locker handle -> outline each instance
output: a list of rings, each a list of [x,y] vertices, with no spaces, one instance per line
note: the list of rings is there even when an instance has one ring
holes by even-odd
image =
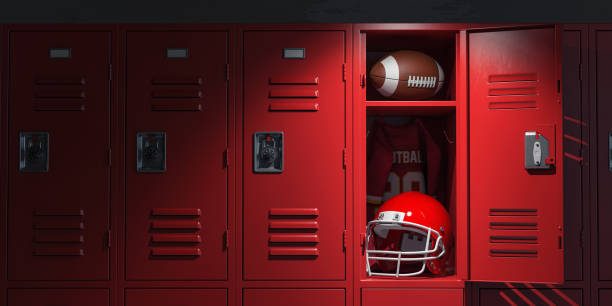
[[[316,89],[294,89],[271,89],[269,92],[269,98],[317,98],[319,95],[319,91]]]
[[[201,76],[191,77],[176,77],[164,76],[162,77],[157,77],[153,78],[152,83],[154,85],[201,85],[203,84],[203,80]]]
[[[272,85],[315,85],[319,84],[319,78],[320,77],[316,76],[312,78],[287,77],[270,77],[269,80],[269,84]]]

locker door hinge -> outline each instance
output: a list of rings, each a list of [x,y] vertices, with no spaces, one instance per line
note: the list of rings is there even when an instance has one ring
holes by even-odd
[[[228,250],[230,245],[230,233],[229,229],[226,229],[224,233],[224,246],[226,250]]]
[[[366,240],[365,235],[366,234],[362,233],[360,235],[360,243],[362,255],[366,254],[365,253]]]
[[[108,151],[107,155],[108,167],[111,167],[112,165],[112,148],[109,148]]]
[[[348,249],[349,241],[349,237],[347,229],[343,230],[343,236],[342,234],[343,242],[343,251],[346,251],[347,247]]]
[[[230,64],[228,63],[226,63],[226,81],[228,81],[229,83],[230,77]]]
[[[223,153],[224,166],[225,168],[229,168],[230,164],[230,159],[229,155],[230,151],[227,147]]]
[[[109,74],[108,76],[109,80],[112,80],[112,64],[109,64]]]
[[[343,153],[343,167],[346,168],[347,168],[349,161],[349,157],[348,150],[347,148],[343,148],[342,155]]]
[[[361,88],[365,88],[366,83],[365,79],[365,75],[363,73],[360,78],[360,84]]]
[[[347,72],[346,63],[343,63],[342,65],[343,81],[346,81],[347,79]]]
[[[108,249],[112,248],[111,247],[111,231],[109,228],[106,232],[106,244]]]
[[[581,249],[583,248],[584,242],[584,229],[582,226],[580,230],[579,244]]]

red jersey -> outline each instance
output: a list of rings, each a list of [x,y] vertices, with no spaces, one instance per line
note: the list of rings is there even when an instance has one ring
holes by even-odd
[[[440,149],[419,119],[415,119],[408,124],[399,126],[390,125],[382,119],[378,119],[368,134],[367,187],[367,197],[368,203],[377,205],[394,196],[407,191],[417,191],[429,194],[433,196],[437,194],[441,155]]]

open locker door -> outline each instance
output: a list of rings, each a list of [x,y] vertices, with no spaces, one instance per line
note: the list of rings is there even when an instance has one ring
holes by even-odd
[[[554,27],[542,27],[482,30],[472,31],[468,34],[469,49],[470,155],[470,280],[481,281],[563,283],[563,227],[562,132],[562,109],[560,87],[560,54],[558,34]]]

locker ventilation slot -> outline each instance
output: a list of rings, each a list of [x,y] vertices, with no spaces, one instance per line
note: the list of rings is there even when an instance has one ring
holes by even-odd
[[[150,255],[157,258],[191,258],[201,256],[200,244],[203,242],[199,232],[202,226],[200,222],[201,210],[198,208],[153,208],[150,215],[151,219],[150,236]]]
[[[535,109],[537,106],[537,102],[539,91],[539,80],[536,73],[524,73],[520,74],[490,75],[487,83],[488,93],[487,100],[490,109],[494,110],[503,109]]]
[[[269,88],[268,97],[271,101],[269,105],[269,111],[319,111],[319,103],[303,100],[314,100],[319,98],[319,91],[316,85],[319,85],[319,78],[316,76],[312,77],[269,77]]]
[[[194,77],[154,77],[151,83],[153,87],[151,95],[152,99],[151,108],[152,111],[202,111],[203,107],[202,104],[203,88],[202,90],[203,80],[201,76]]]
[[[319,212],[318,208],[274,208],[269,211],[268,233],[269,235],[268,245],[269,249],[269,255],[271,259],[292,259],[315,258],[320,254],[317,245],[320,241],[318,232],[319,226],[318,220]]]
[[[79,76],[74,76],[50,77],[40,77],[35,80],[34,85],[34,96],[33,111],[85,111],[86,89],[86,81],[85,77]]]
[[[499,257],[514,258],[518,257],[525,258],[537,258],[539,245],[538,236],[538,213],[537,209],[490,209],[489,212],[489,256],[494,257]]]
[[[84,220],[85,210],[77,207],[76,209],[35,209],[33,212],[33,227],[34,231],[33,244],[33,255],[38,256],[85,256],[84,243],[84,235],[83,231],[85,227]]]

